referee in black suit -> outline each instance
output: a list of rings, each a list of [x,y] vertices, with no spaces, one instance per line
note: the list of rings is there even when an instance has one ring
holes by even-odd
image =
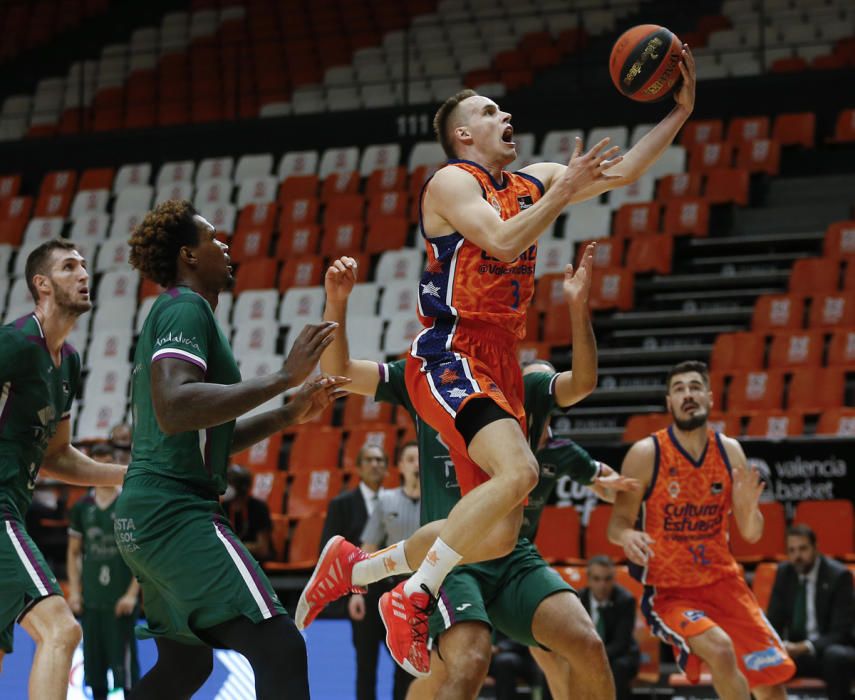
[[[379,500],[382,484],[388,471],[388,458],[381,448],[367,443],[357,455],[356,466],[360,481],[356,488],[339,495],[330,501],[320,543],[326,543],[334,535],[341,535],[351,542],[358,543],[362,541],[362,533]],[[384,628],[379,617],[378,606],[379,597],[387,590],[382,581],[368,587],[368,592],[365,597],[363,615],[358,619],[351,614],[352,603],[348,600],[348,610],[352,623],[352,638],[356,653],[356,700],[374,700],[376,696],[376,673],[379,645],[384,640]],[[330,606],[333,613],[343,617],[345,613],[344,607]]]

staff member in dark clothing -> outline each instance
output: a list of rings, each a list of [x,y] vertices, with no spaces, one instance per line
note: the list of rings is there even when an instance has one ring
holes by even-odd
[[[829,700],[841,700],[852,697],[850,690],[855,673],[855,647],[852,636],[855,619],[855,603],[853,599],[853,577],[844,565],[818,553],[815,533],[808,525],[798,524],[788,528],[786,544],[788,561],[779,564],[768,608],[768,619],[785,641],[784,646],[796,665],[796,676],[818,677],[826,682]]]
[[[360,542],[365,525],[377,506],[388,467],[388,457],[379,446],[367,444],[358,453],[356,467],[360,480],[358,487],[334,498],[329,504],[321,542],[326,543],[332,536],[341,535],[353,542]],[[379,645],[384,637],[383,626],[377,613],[379,597],[388,589],[382,583],[370,585],[363,605],[373,613],[368,619],[352,619],[353,641],[356,652],[357,673],[356,678],[356,700],[374,700],[376,696],[376,673]],[[381,630],[378,634],[376,626]]]
[[[268,506],[265,502],[251,495],[252,474],[245,468],[238,465],[231,465],[227,475],[229,486],[226,491],[223,506],[235,533],[254,557],[260,561],[270,558],[272,551],[272,523]]]
[[[584,607],[588,611],[603,642],[615,682],[617,700],[625,700],[631,697],[631,683],[638,671],[640,660],[640,651],[634,636],[634,630],[636,615],[636,602],[631,593],[621,586],[615,583],[615,573],[613,561],[607,555],[595,555],[588,561],[588,586],[580,590],[580,599]]]

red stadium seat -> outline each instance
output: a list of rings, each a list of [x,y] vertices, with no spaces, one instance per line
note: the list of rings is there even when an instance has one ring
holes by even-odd
[[[0,201],[0,244],[9,244],[16,247],[20,245],[22,240],[24,231],[29,220],[33,204],[32,197],[16,196]]]
[[[321,546],[321,538],[326,514],[318,513],[297,520],[288,546],[288,562],[266,562],[263,567],[271,572],[310,569],[316,564]],[[276,522],[274,519],[274,534],[276,531]]]
[[[251,258],[240,264],[237,270],[234,291],[237,296],[245,290],[271,288],[275,286],[276,275],[278,260],[267,258]]]
[[[722,120],[690,120],[682,127],[680,142],[685,148],[690,148],[698,144],[713,142],[719,142],[723,140],[724,128]]]
[[[558,563],[581,563],[579,547],[580,533],[580,522],[578,512],[572,507],[560,507],[546,505],[543,510],[534,543],[538,550],[546,561],[551,564]]]
[[[543,318],[543,328],[541,336],[541,340],[551,346],[567,346],[571,344],[571,323],[569,309],[566,303],[560,303],[547,310]]]
[[[613,232],[616,237],[629,237],[639,234],[654,233],[660,230],[661,204],[657,202],[649,202],[647,203],[630,203],[622,205],[616,213],[613,228]]]
[[[17,196],[20,190],[21,180],[21,176],[18,174],[12,174],[0,176],[0,199]]]
[[[653,233],[651,234],[637,235],[630,239],[626,264],[628,269],[636,273],[653,272],[664,275],[669,274],[671,270],[674,242],[673,236]]]
[[[74,193],[77,180],[77,173],[73,170],[63,170],[61,171],[53,171],[46,174],[42,179],[39,191],[40,197],[46,194],[66,194],[71,195]],[[14,196],[18,192],[14,192],[3,196]]]
[[[834,258],[844,258],[855,259],[855,221],[842,221],[831,224],[826,231],[824,242],[823,253],[825,257]]]
[[[759,139],[752,141],[747,141],[740,144],[737,150],[736,163],[737,167],[752,173],[763,172],[769,175],[777,175],[780,167],[780,145],[775,141],[768,139]]]
[[[70,192],[56,192],[54,193],[45,193],[40,195],[35,207],[34,216],[39,217],[67,217],[71,205],[72,195]]]
[[[287,475],[284,471],[272,471],[258,472],[254,473],[251,494],[252,496],[265,502],[272,513],[282,513],[285,493],[285,483]]]
[[[365,239],[365,252],[369,254],[379,254],[387,250],[395,250],[405,246],[409,230],[409,220],[403,216],[389,216],[387,217],[380,217],[374,220],[369,220],[368,229]]]
[[[288,258],[280,273],[277,286],[281,293],[292,287],[316,286],[320,284],[324,271],[323,258],[318,255],[304,255]]]
[[[767,610],[777,572],[778,563],[768,562],[760,562],[757,566],[754,572],[754,577],[752,583],[752,590],[760,606],[764,611]]]
[[[290,472],[307,471],[314,469],[338,469],[342,433],[341,429],[328,426],[307,426],[297,431],[293,444],[292,444],[288,462]]]
[[[293,517],[303,517],[317,513],[323,513],[327,510],[328,502],[340,492],[342,485],[342,472],[338,470],[312,470],[296,473],[288,489],[286,515]]]
[[[836,293],[816,295],[811,302],[809,324],[811,328],[821,328],[828,329],[855,326],[855,300],[852,296],[845,293]]]
[[[815,141],[816,114],[808,112],[794,113],[780,114],[775,117],[772,132],[772,138],[782,146],[797,145],[813,149]]]
[[[845,367],[850,368],[855,367],[855,327],[847,329],[842,329],[838,330],[833,333],[829,344],[827,364],[831,367]]]
[[[612,505],[599,503],[590,513],[584,536],[584,554],[586,559],[590,559],[593,555],[604,554],[610,556],[614,562],[621,562],[627,559],[622,548],[613,544],[608,540],[607,533],[609,520],[612,512]]]
[[[633,296],[634,276],[631,270],[619,268],[605,268],[595,273],[590,294],[589,304],[592,309],[599,310],[614,308],[625,311],[630,310],[633,305]]]
[[[805,413],[819,413],[827,409],[840,408],[843,404],[845,382],[844,382],[845,372],[841,369],[833,367],[830,368],[812,368],[804,369],[794,373],[790,383],[788,395],[788,408]]]
[[[261,227],[255,228],[247,227],[238,230],[230,241],[229,250],[229,255],[234,262],[239,263],[252,258],[268,257],[272,241],[272,227]]]
[[[768,117],[762,116],[754,116],[750,117],[741,117],[732,119],[728,127],[727,134],[727,140],[735,146],[745,143],[768,138],[770,125]]]
[[[288,262],[294,256],[314,255],[317,251],[320,238],[320,228],[315,224],[306,224],[280,231],[276,252],[276,258]]]
[[[337,195],[327,201],[323,216],[323,224],[330,225],[342,221],[350,222],[355,221],[361,222],[363,220],[365,201],[362,195],[350,193]]]
[[[382,192],[399,191],[406,191],[407,181],[406,169],[402,166],[398,166],[375,170],[370,174],[366,182],[365,189],[365,193],[367,197],[372,198]]]
[[[738,437],[742,434],[741,425],[741,419],[737,415],[721,412],[711,411],[708,420],[708,427],[714,431],[734,437]],[[719,397],[713,392],[713,400],[717,401]]]
[[[834,141],[841,142],[850,142],[855,141],[855,109],[847,109],[840,112],[835,123]]]
[[[741,332],[719,334],[715,339],[710,359],[710,368],[715,371],[749,370],[763,368],[765,352],[765,337],[763,333]]]
[[[278,201],[281,203],[296,199],[313,199],[317,198],[319,181],[317,175],[294,175],[286,178],[281,184],[279,190]]]
[[[698,144],[692,147],[689,152],[689,171],[695,173],[707,173],[712,170],[731,167],[733,159],[733,145],[727,142],[710,142]]]
[[[797,329],[803,327],[804,307],[804,298],[796,294],[782,295],[762,295],[756,299],[752,321],[752,329],[755,331],[791,329]]]
[[[803,258],[795,261],[791,269],[789,287],[790,293],[809,294],[827,293],[837,291],[840,274],[840,264],[838,260],[833,258]]]
[[[281,433],[275,433],[245,450],[232,456],[232,461],[256,472],[266,471],[271,472],[279,469],[279,460],[282,437]]]
[[[845,270],[842,290],[855,290],[855,261],[848,261]]]
[[[354,195],[358,193],[360,181],[360,177],[358,171],[350,171],[346,172],[336,172],[332,173],[325,178],[321,186],[321,194],[320,198],[322,202],[328,204],[332,201],[344,195]]]
[[[847,557],[855,553],[855,512],[851,501],[843,499],[816,501],[800,501],[796,506],[793,522],[806,524],[810,526],[816,534],[818,550],[826,556],[833,557]]]
[[[753,414],[750,418],[746,432],[747,436],[764,438],[774,440],[794,436],[801,436],[804,432],[804,418],[801,413],[795,412],[772,411]]]
[[[669,201],[666,205],[663,229],[664,233],[676,235],[683,234],[691,234],[699,236],[706,236],[709,229],[709,204],[703,200],[695,198],[684,198]]]
[[[728,392],[728,400],[727,411],[777,410],[781,408],[783,392],[783,372],[770,370],[768,371],[751,371],[737,373],[733,375]]]
[[[730,515],[730,544],[733,555],[740,562],[754,562],[764,560],[773,560],[785,554],[785,543],[786,519],[783,505],[778,501],[769,503],[760,503],[759,508],[764,520],[764,526],[761,539],[754,543],[749,543],[741,536],[734,515]]]
[[[625,241],[612,237],[607,237],[590,241],[582,241],[576,247],[576,266],[581,261],[584,251],[589,243],[596,243],[593,258],[593,266],[598,269],[617,267],[622,266]]]
[[[655,432],[668,426],[671,422],[671,418],[670,414],[660,413],[654,414],[638,414],[630,416],[625,426],[622,441],[626,443],[635,442],[646,437]]]
[[[356,251],[361,251],[363,246],[364,226],[360,220],[342,220],[324,225],[321,239],[321,253],[326,256],[335,257],[342,255],[349,255]]]
[[[819,367],[822,361],[823,351],[823,333],[819,331],[789,331],[776,333],[773,337],[769,357],[769,368],[793,370],[808,367]]]
[[[367,221],[371,222],[373,219],[388,217],[402,217],[406,216],[407,210],[407,193],[402,191],[389,191],[377,193],[368,200]]]
[[[78,191],[102,189],[112,190],[114,172],[114,168],[92,168],[84,171],[81,176],[78,186]]]
[[[822,413],[816,427],[816,435],[847,437],[855,437],[855,408],[842,407],[844,408],[828,409]]]
[[[688,172],[668,175],[662,178],[658,181],[657,194],[657,200],[662,201],[678,198],[695,198],[700,196],[702,180],[702,174],[694,172]]]
[[[365,423],[382,424],[392,422],[392,404],[374,401],[373,398],[350,393],[345,401],[342,424],[346,428],[352,428],[360,426]]]
[[[749,200],[750,178],[748,171],[735,168],[713,169],[707,174],[704,198],[712,204],[731,203],[747,206]]]

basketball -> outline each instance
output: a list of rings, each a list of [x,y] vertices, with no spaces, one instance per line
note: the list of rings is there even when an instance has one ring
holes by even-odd
[[[667,28],[651,24],[637,25],[623,33],[615,43],[611,51],[609,67],[612,80],[617,89],[624,95],[638,102],[655,102],[663,99],[671,93],[682,77],[678,65],[681,57],[682,43],[678,37]]]

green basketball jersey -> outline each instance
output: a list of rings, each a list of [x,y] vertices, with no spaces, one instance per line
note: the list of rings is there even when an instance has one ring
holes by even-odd
[[[69,531],[72,536],[82,537],[83,558],[82,563],[82,590],[84,606],[90,609],[112,609],[119,598],[128,590],[132,577],[131,572],[119,553],[114,534],[115,500],[106,508],[99,507],[93,494],[89,494],[74,505],[71,511]]]
[[[69,343],[62,346],[60,367],[55,366],[46,344],[44,334],[35,314],[30,314],[0,328],[0,508],[22,518],[30,504],[35,483],[46,449],[60,422],[69,418],[72,402],[80,386],[81,361],[78,354]]]
[[[225,491],[227,470],[235,420],[203,430],[167,435],[159,429],[153,406],[150,388],[152,363],[165,358],[179,359],[197,365],[205,372],[205,381],[218,384],[233,384],[239,382],[241,377],[230,346],[205,299],[187,287],[176,287],[159,296],[146,319],[135,350],[132,386],[132,407],[134,435],[128,479],[138,474],[150,474],[178,480],[205,495],[214,496]]]
[[[583,449],[568,441],[561,441],[572,446],[563,457],[558,450],[547,445],[543,450],[536,450],[548,423],[551,412],[556,406],[553,392],[556,374],[544,373],[531,373],[524,376],[525,404],[530,444],[538,460],[541,474],[539,482],[529,497],[529,504],[525,509],[521,537],[532,538],[544,506],[559,477],[568,474],[588,484],[597,470],[596,463]],[[421,524],[445,518],[461,497],[453,463],[437,432],[418,417],[407,392],[404,378],[405,359],[379,366],[381,378],[374,399],[400,405],[410,414],[416,425],[418,437],[422,496]]]

